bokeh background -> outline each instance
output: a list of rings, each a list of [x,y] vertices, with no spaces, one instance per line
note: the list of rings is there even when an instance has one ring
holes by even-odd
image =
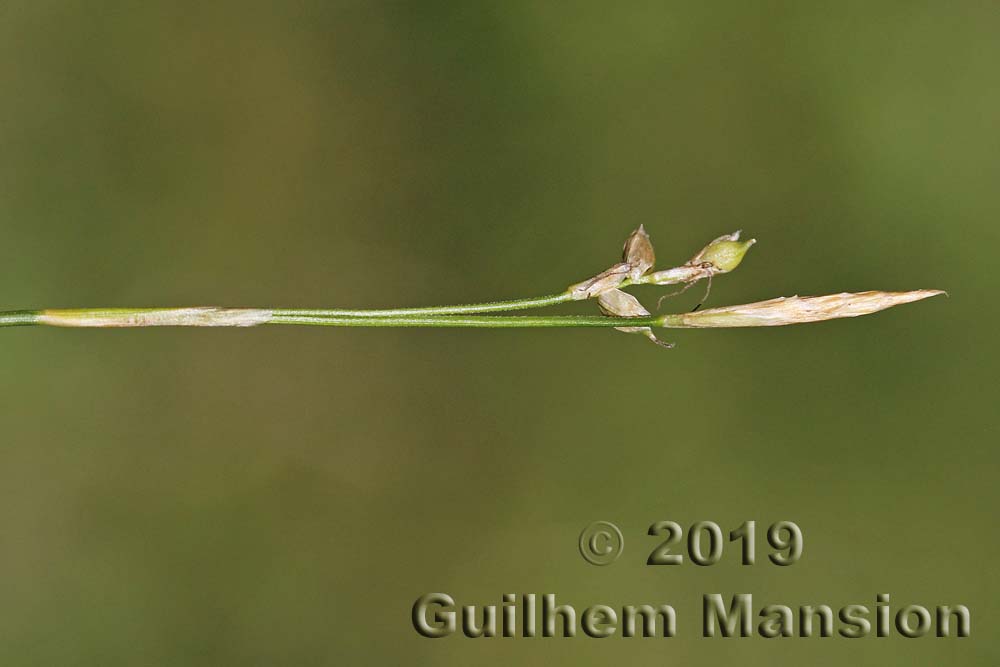
[[[251,330],[2,331],[0,397],[0,663],[7,665],[480,664],[996,665],[997,581],[997,271],[1000,164],[1000,7],[993,2],[698,3],[556,3],[104,2],[6,0],[0,7],[0,303],[5,308],[159,305],[344,306],[429,305],[551,293],[608,266],[631,228],[645,223],[664,266],[682,262],[712,237],[740,228],[760,241],[737,272],[716,280],[710,305],[842,290],[944,288],[951,295],[867,318],[783,329],[669,332],[672,352],[613,331],[340,330],[269,327]],[[463,604],[498,604],[502,593],[552,592],[577,607],[669,602],[679,610],[679,637],[672,640],[426,640],[412,629],[409,609],[419,594],[446,591]],[[893,604],[967,604],[973,611],[970,639],[707,640],[698,636],[701,595],[752,591],[756,604],[873,604],[876,592],[891,592]],[[805,532],[805,556],[795,567],[739,566],[735,548],[715,567],[647,568],[647,525],[665,518],[690,523],[795,520]],[[596,519],[617,521],[626,535],[626,553],[610,568],[591,567],[576,553],[579,530]],[[701,295],[695,288],[669,305],[691,309]]]

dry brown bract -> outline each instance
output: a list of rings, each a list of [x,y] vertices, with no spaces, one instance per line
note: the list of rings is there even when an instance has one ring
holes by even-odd
[[[680,326],[695,328],[778,326],[860,316],[880,311],[894,306],[916,301],[946,293],[940,290],[916,290],[905,292],[868,291],[857,293],[842,293],[830,295],[809,297],[782,297],[748,304],[716,308],[673,316]]]

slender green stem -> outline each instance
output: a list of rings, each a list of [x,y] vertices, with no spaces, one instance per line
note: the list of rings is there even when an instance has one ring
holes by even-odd
[[[381,309],[278,309],[271,311],[277,319],[288,321],[293,318],[304,318],[304,323],[314,324],[310,319],[321,318],[397,318],[419,316],[459,315],[498,312],[508,312],[556,305],[572,301],[569,291],[557,294],[501,301],[441,306]],[[116,326],[149,326],[149,324],[126,324],[124,318],[129,314],[134,315],[138,313],[155,314],[176,309],[81,309],[70,311],[43,311],[91,319],[110,316],[120,321]],[[42,311],[16,311],[0,312],[0,327],[23,326],[49,323],[37,321]],[[388,326],[374,323],[370,326]],[[85,326],[101,326],[93,323]]]
[[[200,308],[91,309],[0,312],[0,326],[20,326],[43,325],[67,327],[112,328],[129,328],[159,326],[240,327],[270,324],[354,327],[445,327],[490,328],[620,327],[663,326],[664,316],[641,317],[569,316],[435,315],[406,315],[350,317],[334,317],[326,315],[304,315],[296,311],[275,311],[255,309],[228,309],[207,307]]]
[[[632,317],[581,316],[443,315],[409,315],[346,317],[334,317],[326,315],[303,315],[296,311],[275,311],[264,309],[236,309],[205,307],[191,308],[144,308],[138,309],[108,308],[30,311],[15,311],[0,313],[0,326],[23,326],[40,325],[64,327],[103,328],[133,328],[159,326],[211,327],[244,327],[272,324],[353,327],[453,327],[478,328],[611,327],[662,326],[664,316]]]
[[[543,328],[566,327],[622,327],[663,326],[663,316],[654,316],[641,318],[594,316],[467,316],[447,315],[372,317],[336,317],[292,315],[284,311],[275,311],[274,315],[266,324],[280,324],[355,327],[451,327],[474,328]]]
[[[550,306],[568,302],[573,300],[568,291],[558,294],[503,301],[430,307],[352,310],[348,309],[321,309],[317,310],[285,309],[272,311],[277,315],[312,317],[312,316],[327,317],[400,317],[433,315],[468,314],[495,312],[505,312]]]
[[[21,311],[14,311],[0,312],[0,327],[23,326],[29,326],[37,324],[38,311],[23,310]]]

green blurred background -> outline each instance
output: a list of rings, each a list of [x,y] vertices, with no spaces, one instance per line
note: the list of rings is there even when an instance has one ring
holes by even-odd
[[[846,290],[944,288],[952,295],[862,319],[780,329],[668,332],[672,352],[612,331],[348,330],[269,327],[251,330],[2,331],[0,401],[0,663],[7,665],[433,664],[996,665],[998,502],[996,307],[1000,164],[1000,6],[993,2],[697,3],[146,3],[8,0],[0,5],[0,301],[4,308],[210,304],[287,307],[428,305],[550,293],[608,266],[631,228],[645,223],[664,267],[682,262],[712,237],[740,228],[760,241],[737,272],[716,280],[710,305]],[[680,637],[670,640],[427,640],[412,630],[409,609],[419,594],[446,591],[463,604],[499,604],[501,593],[554,593],[577,607],[668,602],[678,608]],[[974,618],[971,639],[701,639],[701,595],[752,591],[756,604],[873,604],[876,592],[891,592],[893,604],[967,604]],[[648,524],[663,519],[720,523],[796,521],[805,533],[805,557],[794,567],[739,566],[735,548],[716,567],[645,567]],[[626,553],[611,567],[591,567],[576,553],[579,530],[598,518],[617,522],[625,533]],[[698,288],[669,303],[680,311],[698,302]]]

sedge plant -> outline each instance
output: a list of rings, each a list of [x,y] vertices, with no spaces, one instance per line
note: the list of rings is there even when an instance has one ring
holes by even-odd
[[[810,297],[782,297],[754,303],[671,314],[653,314],[626,288],[637,285],[680,286],[679,290],[661,297],[659,302],[704,280],[710,289],[713,277],[731,272],[739,266],[755,240],[741,240],[739,231],[713,240],[682,265],[654,272],[655,256],[652,241],[642,225],[627,237],[620,262],[584,281],[576,283],[557,293],[511,300],[447,306],[363,310],[194,307],[172,308],[100,308],[0,311],[0,326],[37,326],[115,328],[166,326],[201,327],[249,327],[261,325],[303,325],[349,327],[452,327],[503,328],[607,327],[628,333],[639,334],[664,347],[673,346],[657,338],[654,329],[686,329],[777,326],[859,316],[941,294],[942,290],[920,290],[900,292],[871,291]],[[513,313],[589,299],[595,299],[601,315],[526,315]]]

